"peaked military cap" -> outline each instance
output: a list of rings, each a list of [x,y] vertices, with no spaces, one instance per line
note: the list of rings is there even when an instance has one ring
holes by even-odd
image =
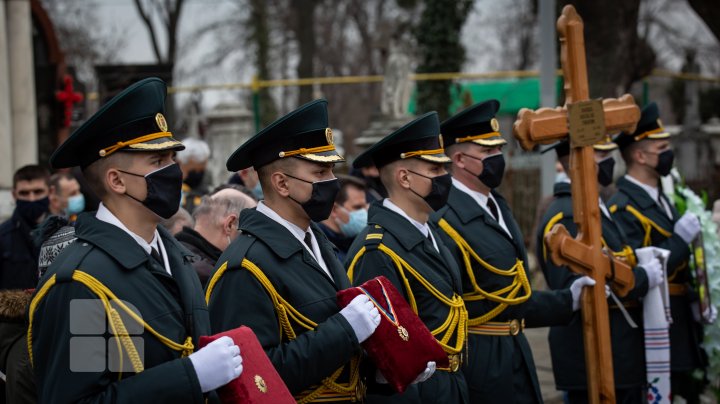
[[[180,150],[185,149],[181,142],[175,139],[169,130],[164,115],[167,90],[165,82],[158,78],[147,78],[133,84],[114,97],[104,105],[66,140],[51,156],[50,163],[53,168],[64,168],[78,166],[85,167],[98,160],[119,151],[143,152],[169,150]]]
[[[398,160],[416,157],[420,159],[436,163],[446,163],[451,161],[444,153],[443,138],[440,132],[440,127],[437,113],[433,111],[420,116],[384,138],[369,148],[355,159],[353,163],[354,168],[366,167],[373,163],[379,168]]]
[[[499,131],[499,123],[495,116],[499,109],[500,105],[499,101],[493,99],[484,102],[478,103],[467,108],[444,121],[441,125],[441,130],[447,146],[458,143],[471,142],[484,146],[492,147],[506,144],[507,143]]]
[[[622,149],[633,143],[647,139],[666,139],[671,136],[664,128],[659,116],[659,108],[655,102],[651,102],[642,109],[641,116],[636,129],[634,133],[621,132],[615,139],[615,143]]]
[[[570,154],[570,145],[568,140],[563,140],[545,148],[541,151],[541,155],[555,149],[558,158],[564,157]],[[612,140],[612,136],[608,134],[604,139],[592,146],[594,149],[600,151],[610,151],[614,150],[618,148],[617,144]]]
[[[335,149],[332,131],[328,123],[327,100],[319,99],[308,103],[280,118],[259,132],[239,147],[227,160],[226,166],[229,171],[237,171],[251,166],[258,168],[281,158],[296,157],[319,163],[333,163],[346,161]]]

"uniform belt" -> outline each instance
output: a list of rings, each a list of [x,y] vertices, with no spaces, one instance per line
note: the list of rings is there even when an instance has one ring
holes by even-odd
[[[354,391],[345,393],[341,393],[329,390],[324,391],[318,396],[309,402],[315,403],[343,401],[358,402],[363,402],[366,395],[367,388],[363,380],[359,380]],[[304,397],[302,396],[296,396],[295,399],[299,401]]]
[[[636,308],[640,307],[640,305],[639,301],[635,300],[631,300],[629,301],[623,301],[622,303],[625,308]],[[618,305],[614,303],[611,303],[607,306],[611,309],[619,309]]]
[[[463,358],[462,354],[448,354],[449,366],[446,368],[437,368],[437,370],[445,371],[450,372],[457,372],[462,364],[463,360]]]
[[[506,322],[497,322],[491,321],[478,325],[468,326],[468,333],[479,335],[502,336],[516,336],[524,330],[524,319],[518,320],[517,318]]]
[[[688,290],[688,288],[686,284],[671,283],[668,283],[668,290],[670,295],[675,296],[682,296],[687,294]]]

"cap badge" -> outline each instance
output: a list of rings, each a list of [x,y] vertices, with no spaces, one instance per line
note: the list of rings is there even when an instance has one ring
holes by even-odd
[[[163,132],[167,132],[168,130],[168,126],[165,118],[163,114],[158,112],[155,116],[155,120],[159,129]]]
[[[332,130],[331,128],[326,128],[325,130],[325,134],[328,145],[334,145],[334,142]]]

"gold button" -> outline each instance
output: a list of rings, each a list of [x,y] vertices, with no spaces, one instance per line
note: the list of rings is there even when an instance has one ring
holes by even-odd
[[[457,354],[452,354],[454,355],[449,355],[449,367],[452,372],[456,372],[459,370],[460,364],[460,356]]]
[[[350,401],[357,402],[362,402],[365,397],[367,388],[364,382],[365,381],[360,380],[357,384],[355,390],[355,397]]]
[[[518,320],[517,319],[513,319],[510,323],[510,335],[515,336],[519,334],[520,330],[520,324]]]

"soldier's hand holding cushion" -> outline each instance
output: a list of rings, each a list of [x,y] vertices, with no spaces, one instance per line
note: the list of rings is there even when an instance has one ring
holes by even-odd
[[[371,336],[380,323],[381,319],[378,309],[369,299],[366,295],[362,294],[357,296],[344,308],[339,312],[345,318],[351,326],[356,335],[358,342],[362,343]]]
[[[239,348],[230,337],[223,336],[196,352],[188,356],[194,366],[203,394],[216,389],[239,377],[243,370],[242,361]]]

